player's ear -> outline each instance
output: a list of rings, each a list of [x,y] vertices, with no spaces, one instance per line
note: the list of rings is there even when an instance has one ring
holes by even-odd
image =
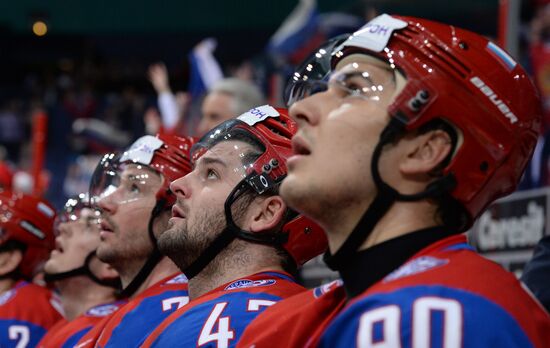
[[[442,130],[434,130],[416,136],[407,140],[410,144],[406,159],[400,162],[399,169],[404,175],[411,176],[428,175],[442,163],[448,155],[452,149],[452,144],[450,135],[446,132]]]
[[[250,224],[250,232],[260,232],[272,230],[279,225],[284,216],[287,207],[281,197],[277,195],[265,197],[264,199],[256,205],[257,209],[256,208]]]
[[[17,248],[12,250],[5,250],[0,253],[0,276],[6,275],[16,270],[22,260],[23,256],[23,252]]]

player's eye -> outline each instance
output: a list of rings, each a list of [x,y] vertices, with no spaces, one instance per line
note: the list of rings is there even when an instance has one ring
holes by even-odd
[[[206,171],[206,178],[212,180],[218,179],[219,177],[219,176],[215,170],[208,168]]]
[[[134,183],[130,185],[130,192],[131,192],[135,194],[139,194],[141,191],[140,186]]]

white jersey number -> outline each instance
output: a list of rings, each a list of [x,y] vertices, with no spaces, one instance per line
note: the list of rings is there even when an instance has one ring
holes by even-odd
[[[234,332],[229,328],[230,321],[230,317],[220,317],[228,302],[222,302],[215,305],[215,306],[205,323],[199,337],[198,342],[199,347],[211,342],[216,341],[218,348],[227,348],[229,345],[229,341],[235,337]],[[214,326],[218,326],[218,332],[213,332]]]
[[[176,310],[180,308],[189,302],[189,300],[188,296],[177,296],[179,297],[174,297],[162,300],[162,306],[163,312],[174,310],[174,305],[176,305]]]
[[[230,318],[227,316],[223,317],[221,316],[223,311],[227,306],[227,302],[223,302],[216,304],[201,331],[198,342],[199,347],[215,340],[218,348],[225,348],[229,346],[230,340],[234,339],[235,335],[234,331],[230,329]],[[247,312],[255,312],[260,311],[264,307],[268,307],[276,303],[275,301],[255,299],[249,299],[247,305]],[[217,332],[212,332],[216,326],[217,328]]]
[[[17,342],[15,348],[26,348],[29,343],[30,339],[30,331],[28,327],[27,326],[19,325],[13,325],[8,328],[9,339],[12,340],[16,340]]]
[[[443,348],[457,348],[462,346],[462,328],[463,320],[462,307],[459,302],[455,300],[429,296],[419,298],[414,302],[412,310],[412,348],[429,348],[432,330],[431,324],[432,316],[432,312],[440,312],[443,316],[443,331],[441,334]],[[395,305],[388,305],[366,312],[360,317],[358,334],[357,339],[357,346],[363,348],[378,348],[393,347],[397,348],[401,347],[401,333],[400,335],[401,310],[399,306]],[[375,325],[379,325],[382,333],[377,341],[374,334]]]
[[[247,310],[250,311],[258,311],[263,307],[267,307],[271,306],[276,303],[276,301],[264,300],[255,299],[252,299],[248,300]]]

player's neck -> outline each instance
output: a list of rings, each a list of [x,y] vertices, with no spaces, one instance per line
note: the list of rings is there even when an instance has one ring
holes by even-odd
[[[409,233],[425,228],[437,225],[434,219],[435,213],[435,208],[433,204],[425,201],[417,202],[395,202],[379,221],[369,235],[367,239],[360,248],[360,251]],[[343,243],[349,235],[356,227],[367,207],[363,207],[354,211],[351,209],[346,209],[336,216],[330,219],[327,223],[322,225],[327,233],[330,249],[334,253]]]
[[[0,294],[1,294],[13,288],[16,283],[16,281],[10,278],[0,279]]]
[[[378,223],[360,249],[361,250],[366,249],[392,239],[429,227],[437,226],[438,224],[435,220],[436,209],[434,205],[427,201],[421,201],[417,202],[395,202],[388,212],[382,218]]]
[[[115,291],[113,288],[100,285],[94,282],[86,276],[76,276],[56,282],[56,285],[59,290],[61,297],[61,301],[66,319],[69,321],[73,320],[95,306],[115,301]]]
[[[245,242],[240,240],[235,240],[229,247],[224,250],[198,274],[193,278],[189,280],[188,286],[190,299],[192,300],[203,295],[208,292],[229,282],[248,276],[265,271],[283,271],[274,248],[267,246]],[[241,247],[235,247],[235,244],[241,244]],[[237,248],[239,252],[234,252]]]
[[[159,262],[153,269],[147,277],[131,297],[134,297],[140,294],[140,293],[154,285],[160,281],[176,273],[180,272],[176,265],[167,257],[163,257]],[[133,272],[130,274],[124,274],[124,272],[119,272],[121,277],[123,288],[127,287],[137,274],[137,272]]]

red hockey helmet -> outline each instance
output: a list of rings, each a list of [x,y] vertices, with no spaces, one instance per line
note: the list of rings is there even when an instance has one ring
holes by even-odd
[[[446,121],[458,130],[459,140],[454,155],[442,174],[454,176],[456,184],[449,192],[465,209],[469,216],[469,225],[494,200],[514,191],[533,152],[541,126],[541,103],[534,85],[523,68],[518,64],[502,49],[484,37],[452,26],[410,17],[380,15],[351,36],[336,40],[320,50],[295,74],[291,89],[289,103],[314,93],[312,80],[324,81],[339,68],[346,58],[364,55],[372,56],[384,61],[388,68],[406,79],[405,85],[389,105],[388,111],[391,117],[399,122],[408,131],[417,129],[435,119]],[[374,94],[381,92],[384,85],[372,86]],[[377,100],[377,95],[370,95],[371,100]]]
[[[243,139],[243,136],[250,139],[261,148],[261,154],[253,157],[249,160],[244,159],[241,168],[235,168],[235,172],[241,172],[244,180],[259,194],[275,188],[284,178],[287,174],[286,160],[291,154],[291,139],[297,130],[297,124],[289,117],[286,109],[274,108],[268,105],[264,105],[252,109],[233,120],[226,121],[203,136],[199,142],[193,146],[192,154],[194,162],[208,150],[220,142],[225,141]],[[327,247],[326,237],[322,229],[311,220],[301,215],[297,215],[285,224],[282,229],[283,238],[276,238],[281,237],[280,233],[272,239],[263,239],[260,233],[247,232],[250,234],[256,234],[256,237],[250,236],[249,240],[270,244],[279,244],[274,240],[284,240],[280,244],[290,255],[299,267],[302,264],[325,251]]]
[[[54,248],[54,238],[53,227],[55,216],[55,210],[47,201],[28,195],[21,193],[14,193],[6,191],[0,191],[0,245],[4,245],[7,241],[17,241],[25,245],[26,249],[19,267],[21,274],[28,279],[32,278],[49,256],[50,251]]]
[[[0,189],[5,190],[11,190],[12,188],[13,172],[5,162],[0,161]]]
[[[90,189],[90,198],[94,200],[110,194],[111,190],[116,189],[120,183],[120,176],[122,172],[127,165],[136,165],[140,167],[144,166],[161,175],[163,180],[162,185],[156,194],[157,202],[164,201],[165,206],[172,205],[175,201],[175,197],[169,189],[170,183],[178,178],[183,176],[191,171],[191,165],[189,155],[190,149],[195,140],[190,137],[181,137],[170,135],[160,135],[154,136],[146,135],[135,141],[128,149],[121,153],[117,154],[106,154],[99,163],[92,177]],[[133,199],[133,197],[125,197],[128,199]],[[145,181],[147,178],[141,178]]]

